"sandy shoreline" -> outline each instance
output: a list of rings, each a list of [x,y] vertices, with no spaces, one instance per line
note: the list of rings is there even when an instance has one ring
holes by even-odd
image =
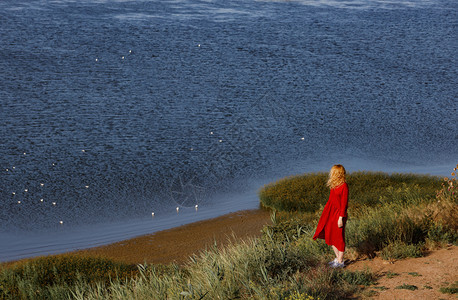
[[[156,263],[165,264],[173,262],[180,264],[186,262],[192,254],[197,254],[202,250],[215,244],[223,246],[235,238],[237,240],[260,236],[263,226],[271,223],[269,210],[256,209],[254,210],[244,210],[228,214],[218,217],[184,225],[170,229],[106,245],[67,253],[84,256],[101,257],[107,258],[122,262],[138,264],[141,263]]]

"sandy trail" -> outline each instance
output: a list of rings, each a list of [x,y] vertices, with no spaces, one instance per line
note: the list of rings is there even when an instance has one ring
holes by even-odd
[[[440,288],[449,286],[458,281],[458,246],[450,246],[445,249],[436,250],[431,252],[424,257],[416,258],[412,258],[391,262],[385,261],[378,257],[371,260],[358,261],[351,264],[347,267],[350,270],[361,270],[368,268],[378,275],[378,283],[374,286],[369,287],[368,290],[376,291],[377,295],[369,299],[413,299],[417,300],[430,299],[458,299],[457,295],[444,294],[440,292]],[[403,285],[412,285],[418,288],[416,290],[400,289],[395,288]]]

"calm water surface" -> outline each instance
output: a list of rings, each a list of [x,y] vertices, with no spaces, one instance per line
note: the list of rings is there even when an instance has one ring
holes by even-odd
[[[66,250],[109,242],[237,210],[257,207],[256,191],[264,184],[283,176],[312,171],[327,171],[333,163],[342,162],[350,171],[371,170],[448,175],[458,160],[457,136],[457,3],[453,1],[245,1],[29,1],[5,0],[0,6],[0,260]]]

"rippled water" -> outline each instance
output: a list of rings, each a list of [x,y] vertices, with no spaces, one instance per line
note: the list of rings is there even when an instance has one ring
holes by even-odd
[[[342,162],[350,169],[423,172],[444,175],[454,167],[457,157],[457,5],[455,1],[138,1],[15,1],[0,2],[0,117],[1,121],[0,168],[0,232],[13,244],[21,234],[37,237],[82,228],[79,247],[90,244],[87,234],[91,224],[118,222],[125,224],[140,219],[174,212],[176,206],[192,211],[197,203],[200,211],[208,209],[208,217],[230,210],[256,207],[256,191],[262,184],[281,176],[309,171],[328,170],[333,163]],[[17,249],[38,247],[39,241],[22,237]],[[132,234],[148,231],[153,225],[147,223],[142,230],[132,230]],[[125,236],[114,231],[112,240]],[[232,206],[231,195],[239,195]]]

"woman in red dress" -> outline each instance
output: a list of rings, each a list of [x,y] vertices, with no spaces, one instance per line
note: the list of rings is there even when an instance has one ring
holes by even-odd
[[[344,262],[343,258],[345,249],[345,226],[347,217],[348,197],[348,186],[345,180],[346,169],[341,165],[334,165],[330,171],[327,186],[331,189],[329,199],[324,208],[315,233],[313,237],[314,241],[318,238],[325,240],[326,244],[331,245],[336,255],[336,259],[330,263],[331,267],[344,267]]]

